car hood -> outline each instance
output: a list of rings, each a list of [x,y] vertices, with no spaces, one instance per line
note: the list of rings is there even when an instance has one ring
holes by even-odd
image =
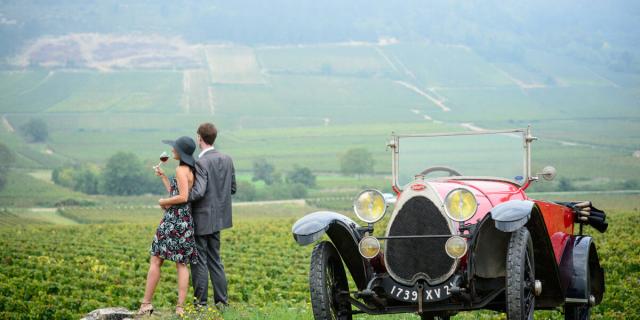
[[[492,208],[501,203],[512,200],[524,200],[529,199],[519,186],[511,182],[497,178],[474,178],[456,177],[456,178],[429,180],[425,182],[435,189],[443,200],[449,192],[457,188],[465,188],[473,192],[478,202],[478,209],[476,215],[469,222],[473,223],[475,221],[481,220]]]

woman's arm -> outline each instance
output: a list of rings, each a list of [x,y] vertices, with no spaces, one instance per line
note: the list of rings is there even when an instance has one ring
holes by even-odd
[[[170,192],[170,183],[167,177],[164,173],[162,169],[160,167],[156,167],[155,170],[155,174],[160,177],[162,182],[164,185],[167,192]]]
[[[168,198],[164,198],[159,200],[159,205],[162,207],[167,207],[173,205],[185,203],[188,201],[189,193],[188,179],[188,175],[190,172],[189,168],[179,166],[176,170],[176,176],[179,194],[175,196]]]

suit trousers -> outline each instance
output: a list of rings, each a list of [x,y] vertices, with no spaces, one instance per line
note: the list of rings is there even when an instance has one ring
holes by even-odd
[[[198,252],[198,258],[197,263],[191,264],[192,282],[194,288],[195,304],[206,305],[208,297],[208,280],[211,279],[214,291],[214,304],[221,303],[228,304],[227,291],[227,282],[222,262],[220,256],[220,231],[211,234],[203,235],[195,235],[195,241]]]

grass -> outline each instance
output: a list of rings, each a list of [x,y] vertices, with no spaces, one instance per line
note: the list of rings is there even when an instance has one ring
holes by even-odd
[[[179,105],[180,92],[182,79],[180,73],[160,71],[125,71],[110,73],[88,72],[81,71],[77,72],[58,71],[47,73],[40,71],[34,71],[34,75],[12,72],[0,72],[0,85],[8,90],[2,92],[3,101],[0,108],[2,112],[20,113],[49,112],[55,113],[62,112],[78,112],[82,113],[111,112],[176,112]],[[29,82],[31,78],[31,83],[20,84],[24,82]],[[10,85],[15,82],[19,84]]]
[[[0,129],[0,138],[19,154],[17,165],[24,168],[51,169],[67,162],[88,161],[103,164],[107,158],[118,151],[132,151],[150,163],[164,147],[158,141],[183,135],[194,136],[196,126],[205,121],[214,121],[220,129],[219,147],[234,157],[238,171],[250,171],[253,159],[264,157],[283,169],[299,164],[318,172],[338,172],[338,156],[351,147],[365,147],[374,153],[377,173],[389,173],[389,156],[384,147],[391,131],[412,131],[461,130],[460,123],[469,122],[485,128],[523,127],[533,122],[535,135],[551,143],[539,142],[534,147],[534,157],[542,163],[556,164],[567,177],[579,179],[596,175],[622,181],[629,172],[634,179],[639,165],[629,157],[632,152],[639,149],[637,99],[640,95],[632,79],[616,87],[602,79],[600,70],[590,70],[580,63],[541,53],[525,52],[522,63],[509,65],[487,61],[467,48],[424,43],[404,43],[385,46],[357,46],[335,45],[280,47],[206,46],[201,54],[209,60],[207,69],[166,71],[158,70],[121,70],[110,72],[56,70],[0,71],[0,110],[16,129],[33,117],[43,117],[51,131],[47,144],[29,144],[15,134]],[[401,79],[441,101],[452,110],[445,113],[429,99],[397,83]],[[549,81],[547,88],[523,89],[510,76],[525,82]],[[561,141],[586,145],[575,147],[560,145]],[[50,155],[43,153],[48,149],[54,152]],[[430,121],[426,116],[445,123]],[[610,72],[603,76],[615,78]]]
[[[488,86],[513,86],[512,82],[504,75],[496,70],[491,64],[467,48],[459,46],[452,46],[432,44],[413,43],[415,44],[402,44],[380,48],[400,70],[405,71],[405,78],[412,81],[416,81],[419,87],[449,87]]]
[[[21,217],[27,218],[29,221],[36,220],[47,224],[62,225],[73,225],[78,224],[78,221],[70,218],[61,213],[58,209],[52,208],[30,208],[32,209],[15,210],[11,211]]]
[[[26,211],[0,212],[0,230],[12,230],[13,237],[0,237],[0,243],[7,252],[0,262],[0,292],[4,293],[0,312],[4,317],[12,318],[13,312],[35,315],[49,314],[51,319],[61,316],[75,317],[97,308],[120,305],[135,310],[142,292],[147,265],[146,249],[161,213],[158,209],[110,209],[66,208],[58,214],[81,224],[68,226],[61,225],[61,221],[45,221],[42,216],[35,216]],[[223,259],[230,284],[231,308],[223,313],[224,319],[312,319],[309,302],[307,271],[311,246],[300,247],[291,239],[290,226],[300,216],[317,208],[298,205],[264,205],[234,208],[235,226],[223,232]],[[605,234],[599,234],[589,228],[586,232],[593,233],[607,278],[607,289],[603,304],[595,308],[592,318],[597,319],[634,319],[640,294],[636,281],[640,272],[640,245],[635,226],[639,223],[638,204],[640,200],[637,195],[563,195],[567,199],[590,199],[609,214],[610,228]],[[160,315],[152,318],[171,319],[175,300],[175,273],[171,264],[165,264],[162,277],[154,301]],[[483,311],[459,313],[454,319],[503,319],[505,314]],[[559,311],[538,311],[535,319],[563,319]],[[211,310],[200,312],[200,319],[218,319],[221,313]],[[375,317],[388,320],[417,319],[414,314]],[[31,302],[28,306],[17,302],[16,298],[31,295]],[[39,289],[48,292],[45,304],[42,296],[35,294]],[[364,319],[368,316],[358,315],[355,319]]]
[[[57,203],[66,199],[86,200],[89,198],[87,195],[77,192],[40,180],[24,172],[14,170],[9,172],[8,177],[8,181],[4,189],[0,191],[0,208],[13,207],[52,207]]]
[[[260,68],[253,49],[249,47],[227,46],[208,46],[204,49],[213,84],[214,83],[223,84],[250,84],[263,83],[264,81],[260,72]]]
[[[378,52],[376,47],[370,46],[309,46],[305,47],[263,48],[257,51],[261,66],[267,69],[272,74],[313,74],[336,75],[340,76],[349,75],[355,76],[392,75],[397,72]]]
[[[17,153],[15,166],[32,170],[49,170],[67,163],[94,162],[103,165],[109,157],[119,151],[132,151],[151,165],[161,151],[168,148],[159,141],[184,135],[193,136],[198,125],[205,121],[214,121],[220,129],[218,148],[231,155],[239,172],[250,172],[254,159],[265,158],[283,172],[296,165],[306,166],[321,175],[339,172],[339,156],[350,148],[363,147],[373,153],[376,173],[388,176],[391,156],[385,147],[391,132],[425,132],[461,130],[460,123],[470,122],[484,128],[523,127],[532,122],[534,134],[542,139],[534,144],[534,170],[550,163],[558,168],[559,176],[582,182],[580,188],[616,189],[626,182],[640,179],[640,162],[631,157],[632,152],[640,150],[637,100],[640,95],[634,77],[591,69],[581,63],[538,52],[525,52],[521,63],[510,65],[487,60],[465,47],[433,44],[421,42],[383,46],[333,45],[282,47],[208,46],[202,48],[202,59],[208,59],[206,68],[187,70],[119,70],[108,72],[81,70],[0,71],[0,111],[16,129],[33,117],[43,117],[51,133],[46,143],[28,144],[19,134],[0,129],[0,139]],[[310,191],[310,197],[347,194],[364,185],[382,188],[389,185],[382,181],[329,180]],[[427,98],[396,82],[403,81],[444,102],[452,111],[444,112]],[[510,77],[526,82],[545,82],[547,86],[535,89],[523,88]],[[119,204],[138,201],[119,197]],[[603,78],[612,78],[621,85],[614,86]]]

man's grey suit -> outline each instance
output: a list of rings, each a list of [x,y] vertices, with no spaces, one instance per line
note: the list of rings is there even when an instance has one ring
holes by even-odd
[[[208,279],[210,276],[214,289],[214,303],[228,303],[227,294],[227,283],[222,262],[220,258],[220,230],[232,227],[232,202],[231,195],[236,193],[235,171],[231,157],[214,150],[208,150],[196,162],[196,175],[194,185],[189,195],[189,200],[192,206],[192,213],[195,231],[195,240],[198,253],[198,262],[191,265],[192,281],[196,303],[203,305],[207,304]]]

